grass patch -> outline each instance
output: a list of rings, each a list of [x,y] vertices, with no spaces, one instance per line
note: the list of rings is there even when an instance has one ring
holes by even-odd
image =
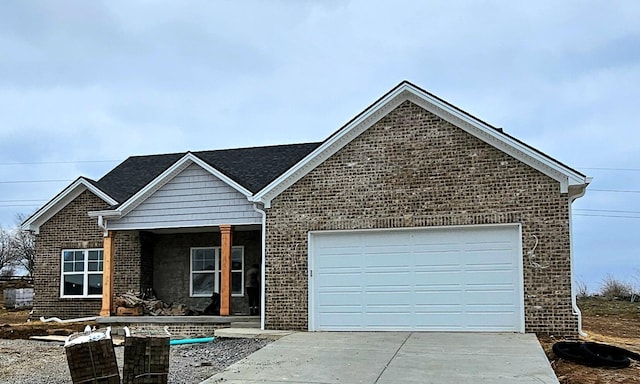
[[[633,318],[640,319],[640,302],[630,302],[630,300],[613,300],[597,296],[579,298],[577,303],[584,316],[606,316],[615,315],[619,317]]]

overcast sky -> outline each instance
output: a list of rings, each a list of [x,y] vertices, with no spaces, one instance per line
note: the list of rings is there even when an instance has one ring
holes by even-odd
[[[98,179],[125,158],[134,155],[321,141],[403,79],[412,82],[594,178],[586,196],[574,203],[574,243],[576,275],[594,291],[607,273],[634,282],[640,268],[640,132],[637,114],[640,103],[640,1],[396,1],[2,1],[0,8],[0,226],[13,226],[17,214],[30,214],[80,175]]]

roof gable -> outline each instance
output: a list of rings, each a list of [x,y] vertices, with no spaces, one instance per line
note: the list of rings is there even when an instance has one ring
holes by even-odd
[[[251,192],[194,154],[189,152],[182,157],[145,185],[124,202],[114,209],[110,210],[90,212],[90,216],[120,217],[125,215],[141,204],[153,194],[192,164],[196,164],[246,197],[250,196]]]
[[[40,226],[47,221],[80,195],[84,191],[88,190],[111,206],[118,202],[104,191],[100,189],[96,182],[92,180],[83,177],[79,177],[46,204],[37,211],[21,224],[22,229],[33,231],[38,234]]]
[[[567,193],[570,187],[578,187],[582,189],[590,182],[589,178],[528,145],[430,93],[408,82],[404,81],[387,93],[333,134],[312,152],[273,181],[253,196],[253,201],[260,202],[269,208],[271,200],[281,193],[365,131],[405,101],[409,101],[460,128],[472,135],[506,153],[559,182],[562,193]]]

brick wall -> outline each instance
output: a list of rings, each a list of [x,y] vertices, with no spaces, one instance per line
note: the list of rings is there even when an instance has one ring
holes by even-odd
[[[101,307],[101,298],[79,299],[60,298],[61,266],[61,253],[63,249],[103,248],[103,232],[97,225],[97,219],[88,217],[88,212],[108,208],[108,205],[89,191],[85,191],[49,220],[40,227],[40,232],[36,238],[36,257],[34,283],[35,290],[34,305],[34,317],[49,317],[72,318],[98,315]],[[140,257],[138,235],[136,231],[117,232],[115,243],[115,254],[116,264],[114,274],[114,291],[140,290]]]
[[[87,211],[105,209],[108,205],[90,192],[85,191],[73,201],[40,227],[40,232],[36,238],[36,256],[34,280],[35,293],[34,302],[34,317],[43,316],[47,317],[54,316],[61,318],[72,318],[97,315],[101,307],[101,299],[60,299],[61,267],[61,250],[66,249],[103,248],[103,234],[97,225],[96,219],[88,218]]]
[[[276,198],[267,212],[267,238],[266,327],[278,329],[306,329],[308,315],[307,232],[313,230],[391,228],[504,223],[521,223],[523,232],[525,324],[526,331],[570,335],[577,333],[577,320],[571,309],[568,196],[560,193],[559,183],[410,102],[405,102],[377,123]],[[538,262],[549,267],[542,269],[530,267],[525,251],[534,246],[534,234],[541,240],[536,250]]]

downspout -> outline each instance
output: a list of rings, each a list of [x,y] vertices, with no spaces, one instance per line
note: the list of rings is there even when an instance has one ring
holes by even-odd
[[[259,213],[262,217],[261,242],[261,275],[260,308],[260,326],[261,330],[265,330],[265,301],[266,271],[265,267],[266,257],[266,213],[263,208],[258,205],[258,203],[254,203],[254,210]]]
[[[102,215],[99,215],[98,217],[98,221],[97,223],[100,229],[101,228],[103,231],[103,236],[107,238],[108,232],[106,224],[106,219],[105,221]]]
[[[572,222],[572,205],[574,201],[581,197],[585,195],[587,185],[591,182],[591,178],[587,178],[584,188],[580,192],[569,197],[569,225],[570,247],[570,256],[571,274],[572,278],[571,283],[571,295],[573,314],[577,316],[578,320],[578,334],[583,337],[589,336],[582,329],[582,315],[580,310],[577,304],[576,297],[576,288],[574,278],[575,278],[574,269],[573,235]]]

